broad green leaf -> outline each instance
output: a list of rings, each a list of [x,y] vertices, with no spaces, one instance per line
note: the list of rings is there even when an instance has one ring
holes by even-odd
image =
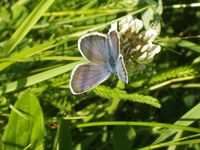
[[[63,118],[60,122],[59,127],[57,131],[57,133],[54,143],[54,150],[59,150],[57,149],[62,150],[66,149],[68,150],[72,150],[72,143],[71,134],[70,125],[68,120],[63,120]]]
[[[196,106],[191,109],[186,113],[178,120],[173,124],[177,125],[188,126],[192,124],[194,122],[200,119],[200,103],[196,105]],[[173,129],[169,129],[164,132],[155,140],[154,144],[160,143],[161,142],[165,140],[169,137],[178,132],[178,130]]]
[[[154,1],[146,0],[147,4],[148,2],[151,7],[146,10],[142,15],[142,18],[144,26],[147,29],[152,28],[156,29],[159,34],[161,30],[161,20],[160,16],[162,13],[162,2],[163,1],[159,0],[158,3]]]
[[[24,21],[19,28],[15,31],[11,37],[6,43],[3,48],[3,50],[0,54],[0,56],[4,56],[11,52],[15,47],[26,35],[31,29],[44,13],[51,5],[54,1],[55,0],[42,0],[31,13]]]
[[[153,20],[154,12],[152,8],[148,8],[142,15],[142,17],[143,23],[145,28],[148,29],[151,27],[150,22],[151,21]]]
[[[117,126],[114,128],[113,139],[113,149],[116,150],[123,150],[121,149],[127,150],[131,150],[132,148],[132,144],[133,146],[134,139],[136,135],[134,128],[129,126]]]
[[[43,149],[43,140],[45,132],[45,130],[43,116],[42,110],[38,101],[37,97],[29,90],[27,90],[20,94],[20,95],[14,106],[17,109],[27,117],[27,119],[19,115],[14,111],[12,111],[3,137],[3,150],[21,150],[24,148],[28,147],[31,149]]]

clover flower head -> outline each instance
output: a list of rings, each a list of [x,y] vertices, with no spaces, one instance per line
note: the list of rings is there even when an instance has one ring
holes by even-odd
[[[125,61],[130,60],[135,64],[138,64],[138,66],[141,66],[141,63],[146,62],[153,60],[154,56],[160,52],[161,50],[161,46],[153,43],[156,38],[158,35],[157,31],[156,30],[151,28],[145,31],[140,31],[143,27],[143,23],[141,20],[137,19],[133,19],[133,17],[129,15],[121,20],[119,23],[115,22],[115,23],[111,25],[111,29],[118,30],[120,37],[121,47],[121,51],[124,57]],[[143,67],[141,68],[145,68],[143,64],[142,63]]]

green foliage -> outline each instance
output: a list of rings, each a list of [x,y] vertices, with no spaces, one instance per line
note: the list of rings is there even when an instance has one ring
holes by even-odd
[[[12,51],[14,48],[20,41],[30,30],[33,26],[39,19],[42,15],[49,7],[53,2],[55,0],[42,0],[38,5],[27,18],[23,22],[21,25],[12,36],[6,43],[3,48],[1,55],[2,56],[4,56]]]
[[[161,107],[157,99],[150,96],[146,96],[138,94],[131,94],[126,92],[126,91],[118,89],[119,88],[112,89],[108,87],[103,86],[99,86],[97,87],[93,90],[98,96],[99,96],[103,98],[109,99],[117,101],[118,100],[128,100],[134,102],[138,102],[148,104],[153,106],[159,108]]]
[[[29,86],[37,83],[51,78],[57,76],[66,72],[70,70],[77,64],[78,64],[76,61],[75,63],[71,63],[66,65],[61,65],[63,66],[56,67],[52,69],[47,70],[40,73],[29,76],[23,79],[18,80],[7,84],[8,85],[3,86],[1,90],[0,89],[0,94],[3,93],[5,93],[13,91]]]
[[[43,149],[43,140],[45,132],[43,116],[42,110],[38,101],[35,95],[29,90],[28,90],[26,91],[25,91],[19,95],[19,98],[14,105],[15,109],[13,109],[9,118],[9,121],[5,130],[3,138],[3,148],[1,149],[9,150],[26,149],[24,148],[35,149]],[[26,117],[21,117],[23,116],[18,113],[18,111],[24,115]]]
[[[185,114],[178,120],[175,123],[175,124],[180,125],[188,126],[197,120],[200,119],[200,104],[198,104],[190,110]],[[160,142],[166,139],[177,132],[179,131],[169,129],[167,130],[161,134],[159,138],[154,142],[155,144]],[[188,120],[188,118],[193,118],[190,120]]]
[[[168,80],[169,79],[183,77],[195,76],[199,74],[200,70],[199,64],[190,64],[192,65],[187,65],[175,68],[165,71],[161,73],[157,73],[156,75],[151,78],[150,79],[148,82],[149,84],[153,84]]]
[[[57,131],[57,135],[56,135],[54,148],[55,150],[60,149],[65,149],[72,150],[72,143],[70,130],[70,126],[68,121],[66,120],[61,120],[59,126],[58,130]]]
[[[37,0],[33,1],[27,0],[0,0],[0,148],[5,149],[43,149],[47,150],[58,149],[92,150],[97,149],[101,150],[112,149],[116,150],[125,149],[175,149],[180,150],[185,149],[200,150],[199,127],[200,74],[200,44],[199,35],[200,17],[198,1],[174,0],[165,1],[159,0],[73,0]],[[82,63],[86,61],[80,54],[77,47],[77,41],[80,36],[93,31],[107,33],[112,23],[121,20],[128,15],[142,20],[145,29],[154,28],[159,32],[159,37],[154,43],[161,45],[162,49],[152,62],[146,65],[145,70],[138,70],[133,64],[125,63],[129,76],[129,83],[125,86],[113,76],[90,91],[83,94],[74,96],[69,89],[69,81],[71,72],[75,65]]]
[[[133,127],[125,126],[118,126],[114,128],[113,135],[113,149],[116,150],[123,150],[121,149],[131,150],[132,148],[133,142],[136,135]]]

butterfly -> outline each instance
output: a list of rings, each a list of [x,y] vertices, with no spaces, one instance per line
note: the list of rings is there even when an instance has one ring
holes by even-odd
[[[117,73],[119,79],[124,83],[128,83],[128,74],[126,69],[125,66],[122,54],[120,52],[120,40],[118,31],[112,30],[106,35],[101,33],[95,32],[84,35],[78,40],[78,48],[80,52],[83,57],[90,61],[90,63],[80,64],[77,65],[73,70],[71,74],[70,81],[70,89],[73,94],[80,94],[90,90],[94,87],[100,84],[106,80],[111,74],[116,73]]]

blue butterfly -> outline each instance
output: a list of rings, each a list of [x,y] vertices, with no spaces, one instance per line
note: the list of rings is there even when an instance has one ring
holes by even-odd
[[[106,80],[113,73],[117,73],[119,79],[124,83],[128,83],[128,74],[126,70],[122,54],[120,52],[120,42],[119,35],[117,31],[113,30],[114,31],[109,31],[108,35],[105,35],[97,32],[91,33],[89,33],[81,37],[78,42],[78,47],[82,56],[89,60],[90,62],[91,63],[80,64],[75,67],[72,72],[70,79],[70,88],[72,93],[75,94],[80,94],[85,92],[100,84]]]

